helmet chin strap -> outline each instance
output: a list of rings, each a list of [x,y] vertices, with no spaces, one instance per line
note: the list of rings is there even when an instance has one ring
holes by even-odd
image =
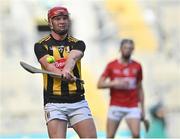
[[[68,33],[68,30],[61,31],[59,32],[54,30],[52,26],[52,29],[56,34],[60,35],[64,35]]]

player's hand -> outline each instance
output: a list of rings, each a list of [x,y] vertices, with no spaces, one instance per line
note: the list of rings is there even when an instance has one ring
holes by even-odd
[[[129,82],[125,80],[119,79],[114,79],[111,83],[113,88],[118,89],[128,89],[129,87]]]
[[[68,80],[70,82],[74,82],[75,81],[75,77],[70,73],[70,71],[63,69],[61,73],[63,77],[63,79]]]
[[[141,120],[144,120],[145,118],[145,113],[143,109],[141,112]]]

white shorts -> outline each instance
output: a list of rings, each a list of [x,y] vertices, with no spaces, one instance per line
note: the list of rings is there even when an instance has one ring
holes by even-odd
[[[44,108],[45,112],[45,116],[46,122],[47,123],[52,120],[55,119],[64,120],[68,122],[68,126],[70,127],[77,123],[86,119],[91,119],[92,117],[91,112],[89,108],[88,104],[86,100],[82,100],[82,101],[74,103],[47,103]]]
[[[120,121],[124,116],[127,120],[129,118],[133,118],[140,119],[141,117],[141,112],[140,108],[136,107],[131,108],[125,107],[114,106],[110,106],[108,112],[108,118],[113,120]]]

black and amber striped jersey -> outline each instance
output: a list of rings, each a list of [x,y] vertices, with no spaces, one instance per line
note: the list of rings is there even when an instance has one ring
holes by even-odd
[[[72,83],[65,81],[63,81],[57,78],[54,78],[46,74],[43,74],[44,98],[44,104],[49,103],[70,103],[77,102],[84,99],[84,88],[82,83],[77,80],[77,81]],[[52,56],[57,60],[61,58],[65,58],[67,59],[69,54],[71,50],[79,50],[83,52],[84,52],[86,47],[84,42],[75,38],[71,36],[67,36],[64,40],[60,41],[56,40],[51,36],[53,35],[48,35],[35,44],[34,49],[36,56],[38,60],[47,54]],[[79,59],[75,65],[75,66],[72,72],[73,75],[81,79],[81,62]],[[43,67],[42,65],[42,69],[44,69]]]

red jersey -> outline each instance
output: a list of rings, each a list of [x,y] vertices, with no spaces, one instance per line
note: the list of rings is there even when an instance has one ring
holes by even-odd
[[[117,79],[124,80],[128,82],[128,88],[124,89],[118,89],[110,88],[110,94],[111,98],[110,101],[110,105],[114,105],[124,107],[138,107],[139,97],[137,86],[138,82],[142,80],[142,69],[140,64],[133,60],[130,60],[128,64],[119,63],[121,62],[118,60],[114,60],[108,64],[103,74],[102,73],[102,77],[106,77],[110,79],[111,80]]]

